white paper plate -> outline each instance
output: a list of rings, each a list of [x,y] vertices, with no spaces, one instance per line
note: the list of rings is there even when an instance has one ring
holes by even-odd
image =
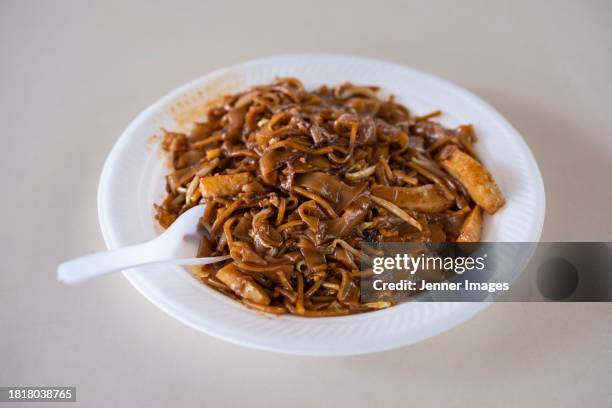
[[[175,90],[150,106],[134,120],[117,141],[107,160],[101,177],[98,194],[99,220],[106,244],[111,249],[149,240],[157,234],[153,213],[153,203],[162,201],[165,170],[157,144],[151,141],[151,136],[159,133],[160,126],[171,129],[183,126],[194,117],[194,108],[225,93],[239,91],[256,84],[268,83],[278,76],[296,76],[309,88],[348,81],[381,86],[383,94],[392,93],[415,114],[423,114],[439,108],[445,113],[441,121],[448,125],[473,123],[480,138],[476,149],[506,195],[507,205],[493,217],[486,217],[483,241],[501,241],[531,242],[539,240],[544,219],[545,199],[542,178],[531,152],[517,131],[496,111],[471,93],[444,80],[404,66],[360,57],[329,55],[288,55],[257,60],[216,71]],[[352,316],[324,318],[303,318],[292,316],[269,316],[248,309],[198,282],[179,266],[139,268],[123,272],[128,280],[148,299],[170,315],[196,329],[238,344],[266,350],[305,355],[351,355],[385,350],[417,342],[458,325],[486,307],[488,303],[405,303],[389,309]]]

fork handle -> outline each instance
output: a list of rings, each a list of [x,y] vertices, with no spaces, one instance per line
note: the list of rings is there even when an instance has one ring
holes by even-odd
[[[93,278],[139,265],[156,262],[158,262],[164,258],[159,251],[153,251],[149,243],[145,243],[121,248],[113,250],[100,252],[70,260],[62,263],[58,266],[57,273],[58,280],[64,284],[73,285],[79,284]]]

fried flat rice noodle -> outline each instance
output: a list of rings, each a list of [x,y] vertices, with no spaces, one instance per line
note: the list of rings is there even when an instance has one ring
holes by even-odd
[[[280,78],[269,84],[256,86],[241,93],[225,96],[205,112],[207,120],[195,123],[187,133],[163,130],[162,147],[167,154],[166,198],[155,207],[156,219],[166,229],[184,212],[196,205],[205,205],[204,214],[200,221],[201,240],[197,257],[231,255],[230,261],[199,267],[195,275],[207,285],[259,312],[278,314],[288,313],[306,317],[338,316],[376,310],[392,306],[389,301],[361,302],[359,280],[369,272],[359,271],[366,243],[397,242],[437,242],[479,239],[483,214],[478,204],[492,201],[474,186],[474,181],[484,177],[458,168],[462,161],[449,162],[449,149],[459,149],[456,155],[477,171],[484,172],[475,148],[477,138],[471,124],[449,129],[434,121],[440,115],[440,111],[414,116],[392,96],[380,99],[378,87],[348,83],[307,91],[297,78]],[[488,175],[489,191],[499,193]]]

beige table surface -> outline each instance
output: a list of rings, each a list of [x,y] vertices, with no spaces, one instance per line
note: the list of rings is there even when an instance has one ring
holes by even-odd
[[[389,352],[350,358],[305,358],[268,353],[235,346],[194,331],[164,314],[137,293],[119,273],[76,289],[62,287],[54,281],[55,266],[66,258],[105,249],[97,224],[96,189],[104,159],[120,133],[138,113],[169,90],[214,69],[258,57],[284,53],[309,52],[351,53],[396,61],[445,77],[476,93],[497,108],[521,132],[535,154],[545,181],[548,205],[543,240],[611,240],[612,166],[611,84],[612,60],[612,3],[608,1],[572,2],[386,2],[382,1],[308,2],[166,2],[0,1],[0,109],[2,148],[0,167],[2,193],[0,235],[0,385],[77,385],[79,403],[66,406],[279,406],[467,406],[487,402],[487,406],[612,406],[612,306],[608,304],[497,304],[461,326],[419,344]]]

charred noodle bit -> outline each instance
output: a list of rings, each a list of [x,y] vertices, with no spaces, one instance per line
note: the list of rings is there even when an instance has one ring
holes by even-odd
[[[415,116],[392,98],[378,99],[376,87],[345,83],[333,88],[324,87],[308,92],[296,78],[281,78],[268,85],[257,86],[239,94],[225,96],[217,105],[207,110],[206,121],[194,124],[187,134],[165,131],[162,147],[168,154],[167,198],[156,207],[156,218],[162,227],[168,228],[180,214],[197,204],[205,205],[204,215],[200,221],[202,237],[197,256],[232,255],[230,264],[201,266],[195,275],[209,286],[240,301],[249,308],[272,314],[290,313],[308,317],[339,316],[391,307],[393,303],[383,300],[366,303],[360,301],[360,279],[371,273],[358,271],[364,251],[372,256],[365,242],[479,242],[482,233],[483,209],[492,214],[504,205],[504,199],[496,183],[477,157],[473,146],[477,139],[471,124],[449,129],[433,121],[441,112]]]

